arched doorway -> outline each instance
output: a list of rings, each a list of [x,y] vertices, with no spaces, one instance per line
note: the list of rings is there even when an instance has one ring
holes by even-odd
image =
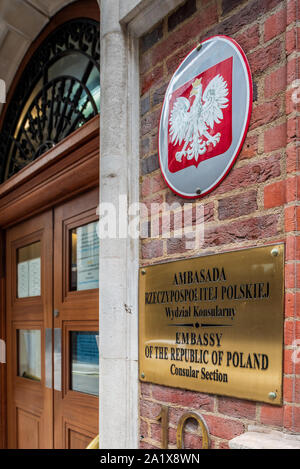
[[[96,1],[87,0],[74,3],[57,14],[33,44],[23,61],[13,83],[7,105],[1,117],[1,138],[0,159],[1,173],[0,198],[0,224],[6,246],[5,254],[6,260],[5,282],[6,302],[1,306],[5,313],[7,349],[7,439],[9,448],[84,448],[98,432],[98,383],[99,369],[97,339],[98,333],[98,265],[99,242],[97,234],[97,212],[99,184],[99,110],[100,90],[99,9]]]

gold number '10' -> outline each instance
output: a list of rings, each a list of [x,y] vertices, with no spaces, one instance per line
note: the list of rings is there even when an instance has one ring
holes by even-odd
[[[189,419],[196,420],[198,424],[201,429],[202,439],[202,449],[209,449],[209,432],[205,421],[201,415],[195,412],[187,412],[182,415],[178,423],[177,427],[177,431],[176,440],[178,449],[183,449],[183,443],[184,429],[186,424]],[[162,406],[159,414],[156,418],[157,421],[161,421],[161,425],[162,429],[161,431],[162,439],[162,443],[161,445],[162,449],[168,449],[168,438],[169,416],[169,410],[167,406]]]

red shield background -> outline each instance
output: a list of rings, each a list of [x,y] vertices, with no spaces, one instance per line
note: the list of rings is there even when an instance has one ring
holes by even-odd
[[[233,59],[230,57],[205,71],[184,84],[172,94],[169,106],[168,141],[168,168],[173,173],[177,172],[185,168],[193,165],[197,167],[201,161],[212,158],[227,151],[232,143],[232,73]],[[229,101],[227,107],[222,110],[224,116],[219,124],[214,124],[213,131],[208,125],[208,134],[213,135],[219,132],[222,134],[219,143],[214,147],[211,143],[207,148],[206,153],[198,156],[198,162],[194,157],[191,161],[184,157],[180,163],[175,158],[176,153],[182,150],[185,142],[183,141],[181,145],[173,145],[170,138],[170,117],[175,101],[179,97],[184,97],[189,100],[192,106],[195,96],[190,99],[190,94],[192,90],[192,85],[195,80],[201,78],[204,92],[210,81],[219,73],[227,83],[228,93],[227,97]],[[205,141],[207,139],[203,137]]]

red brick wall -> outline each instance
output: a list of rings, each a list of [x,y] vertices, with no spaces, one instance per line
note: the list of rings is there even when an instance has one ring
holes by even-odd
[[[249,425],[262,425],[281,430],[300,432],[300,364],[292,363],[293,341],[300,338],[300,297],[299,229],[300,211],[298,204],[299,169],[296,142],[300,120],[291,96],[295,90],[291,84],[297,78],[299,41],[300,35],[296,28],[297,0],[252,0],[248,1],[226,0],[188,0],[183,6],[168,16],[141,40],[140,49],[141,81],[141,202],[178,202],[182,205],[186,201],[173,194],[164,182],[158,165],[157,132],[164,93],[173,73],[183,58],[202,40],[215,34],[225,34],[237,40],[247,55],[252,72],[254,85],[253,111],[249,129],[243,148],[233,169],[220,186],[204,199],[190,202],[192,209],[199,203],[205,206],[205,237],[202,252],[186,251],[181,239],[144,239],[141,243],[141,265],[145,266],[154,263],[191,256],[208,254],[284,241],[286,245],[286,293],[284,363],[284,406],[278,407],[236,399],[181,390],[143,383],[140,388],[140,431],[142,448],[160,448],[160,425],[155,419],[162,404],[170,406],[169,448],[176,447],[176,425],[183,412],[192,409],[201,413],[209,426],[212,448],[228,448],[228,440],[246,431]],[[185,439],[186,447],[199,448],[200,442],[193,426],[188,426]]]

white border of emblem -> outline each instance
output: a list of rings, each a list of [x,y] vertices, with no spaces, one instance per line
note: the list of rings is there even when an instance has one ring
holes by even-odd
[[[159,161],[162,174],[166,183],[170,188],[174,192],[181,197],[189,199],[202,198],[214,190],[226,177],[232,168],[242,148],[249,126],[252,108],[253,90],[252,80],[250,67],[246,56],[242,49],[236,41],[229,37],[221,35],[217,35],[204,40],[187,55],[181,63],[173,75],[166,92],[160,118],[158,140],[158,149]],[[209,188],[202,190],[200,194],[196,191],[193,193],[188,193],[181,190],[171,181],[172,177],[168,176],[168,155],[162,148],[162,138],[163,132],[166,136],[169,132],[164,132],[164,122],[169,122],[165,115],[169,109],[167,103],[173,91],[172,86],[178,75],[178,70],[183,68],[185,62],[197,51],[201,50],[203,44],[210,42],[217,39],[229,44],[234,50],[238,57],[243,68],[245,78],[247,94],[246,99],[247,100],[245,117],[241,131],[234,148],[232,150],[233,142],[229,150],[232,154],[228,163],[224,171],[220,173],[213,183]],[[186,174],[182,174],[182,178],[186,178]],[[201,168],[201,162],[198,167],[193,169]],[[233,75],[234,73],[234,64],[233,66]],[[234,94],[234,88],[231,93]]]

